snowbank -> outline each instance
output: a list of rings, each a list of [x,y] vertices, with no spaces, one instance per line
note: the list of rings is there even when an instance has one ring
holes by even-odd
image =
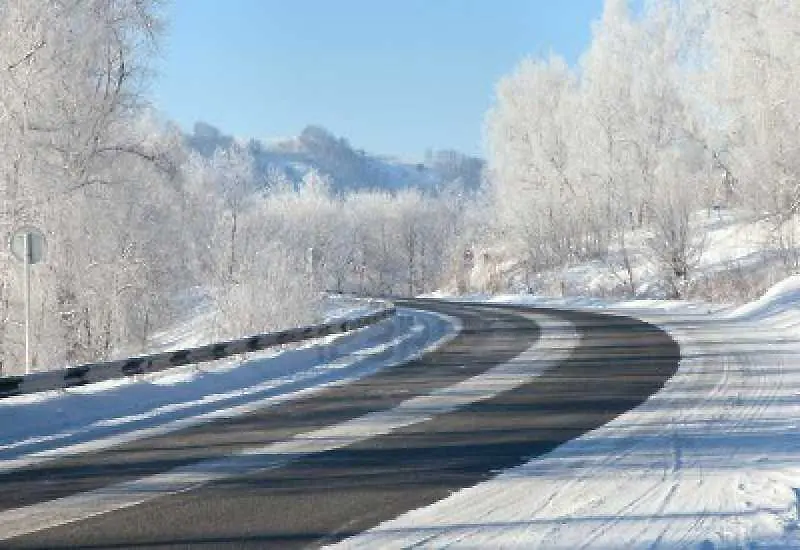
[[[324,337],[292,349],[273,348],[248,355],[247,359],[232,359],[201,365],[188,365],[140,377],[115,380],[68,389],[17,396],[0,400],[0,415],[6,422],[0,436],[0,471],[23,468],[27,465],[81,452],[86,452],[219,419],[243,414],[329,386],[347,383],[393,364],[415,357],[423,350],[450,339],[458,329],[452,321],[440,315],[399,310],[394,318],[353,332]]]
[[[787,327],[800,325],[800,276],[796,275],[787,278],[772,287],[759,299],[731,310],[725,314],[724,318],[731,320],[764,321],[769,321],[771,325]]]
[[[800,528],[795,491],[800,485],[800,316],[800,277],[790,277],[770,289],[763,297],[747,305],[710,315],[704,305],[656,300],[615,302],[581,298],[564,300],[527,296],[484,297],[478,301],[576,309],[600,309],[635,316],[663,327],[681,345],[681,367],[661,391],[640,406],[596,430],[563,445],[547,455],[501,473],[493,479],[456,493],[433,505],[411,511],[338,545],[343,548],[474,547],[591,549],[634,548],[800,548]]]

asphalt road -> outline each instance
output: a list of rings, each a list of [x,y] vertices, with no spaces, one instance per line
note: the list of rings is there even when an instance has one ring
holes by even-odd
[[[160,497],[145,503],[0,542],[1,548],[266,548],[316,547],[342,539],[409,510],[438,501],[454,491],[491,477],[496,470],[518,465],[604,423],[635,406],[663,386],[679,365],[679,347],[661,330],[631,318],[588,313],[530,310],[568,320],[577,327],[578,345],[567,358],[524,385],[426,420],[333,450],[300,457],[284,465],[213,482],[193,490]],[[87,491],[233,453],[252,446],[284,441],[290,437],[394,407],[416,396],[423,396],[480,374],[516,356],[536,343],[541,333],[537,325],[511,308],[415,301],[398,303],[460,317],[465,330],[446,346],[415,361],[381,371],[347,386],[330,388],[312,396],[273,407],[249,415],[136,442],[102,452],[49,463],[21,473],[0,476],[0,512]]]

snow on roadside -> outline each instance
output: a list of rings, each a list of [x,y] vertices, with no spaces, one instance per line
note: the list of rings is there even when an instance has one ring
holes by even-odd
[[[331,322],[338,320],[352,319],[378,311],[385,307],[388,303],[384,300],[357,297],[344,294],[328,294],[325,299],[324,304],[324,316],[321,322]]]
[[[312,392],[333,384],[342,384],[419,354],[421,350],[450,338],[457,327],[444,316],[400,309],[395,318],[346,334],[324,337],[290,349],[273,348],[243,357],[198,365],[183,366],[141,377],[115,380],[68,389],[13,397],[0,400],[0,414],[5,422],[0,435],[0,471],[10,470],[68,454],[87,451],[224,417],[233,416]],[[336,313],[338,317],[355,313],[343,305]]]
[[[751,275],[768,285],[777,272],[783,272],[781,251],[776,242],[776,226],[763,219],[755,219],[752,213],[739,210],[723,209],[719,211],[697,211],[692,218],[692,225],[698,238],[695,243],[699,255],[690,272],[690,280],[710,292],[708,277],[733,270],[740,277]],[[612,243],[605,257],[563,264],[527,277],[523,274],[523,266],[512,253],[502,247],[488,251],[493,260],[476,263],[469,276],[469,281],[473,288],[484,288],[493,275],[500,277],[508,289],[529,291],[529,284],[535,292],[553,295],[613,297],[628,294],[630,285],[624,255],[617,244]],[[631,264],[634,285],[638,296],[661,298],[666,295],[659,268],[651,247],[652,234],[646,227],[633,230],[625,236],[627,259]]]
[[[775,285],[759,299],[731,310],[727,313],[726,318],[733,320],[738,319],[753,322],[764,321],[773,327],[790,328],[795,327],[800,321],[800,276],[792,276]]]
[[[187,308],[188,314],[185,320],[168,329],[159,332],[153,336],[151,345],[148,351],[152,353],[164,351],[169,351],[204,345],[213,342],[216,329],[216,313],[206,298],[200,296],[189,302]],[[323,298],[322,308],[323,314],[319,322],[323,323],[332,322],[336,320],[352,319],[378,311],[386,306],[386,301],[338,294],[328,294]]]
[[[800,337],[795,329],[800,320],[800,278],[794,277],[782,282],[759,300],[740,308],[710,313],[698,304],[651,301],[613,303],[594,300],[556,300],[502,297],[483,301],[614,311],[661,325],[682,347],[682,360],[678,371],[659,393],[634,410],[540,458],[504,472],[493,479],[458,492],[433,505],[410,512],[340,544],[344,548],[456,547],[529,548],[800,548],[800,526],[794,489],[800,487]]]

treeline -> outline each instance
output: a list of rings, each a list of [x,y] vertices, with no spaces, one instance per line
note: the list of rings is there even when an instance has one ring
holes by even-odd
[[[575,68],[557,57],[525,60],[498,84],[496,102],[487,117],[488,186],[476,192],[456,183],[433,190],[343,192],[313,169],[299,184],[280,170],[263,170],[246,144],[231,143],[203,155],[187,147],[180,132],[151,113],[145,103],[151,60],[158,46],[163,22],[158,0],[71,0],[64,2],[9,1],[0,5],[0,116],[5,131],[0,136],[0,230],[5,235],[24,224],[41,227],[48,239],[47,260],[33,269],[34,368],[50,368],[144,351],[157,331],[175,322],[198,296],[215,313],[217,338],[312,322],[319,317],[322,290],[371,295],[414,295],[435,290],[501,290],[521,285],[535,291],[534,275],[591,259],[606,262],[619,276],[621,291],[634,295],[640,290],[643,262],[658,269],[664,295],[687,296],[705,242],[694,217],[712,207],[740,207],[769,220],[787,272],[798,266],[793,223],[800,199],[800,132],[800,98],[790,91],[799,88],[800,3],[777,0],[651,0],[633,11],[626,0],[608,0],[589,47]],[[21,267],[4,247],[0,248],[0,366],[5,373],[21,371],[24,350]],[[643,234],[647,258],[637,257]]]
[[[443,279],[455,277],[458,266],[449,261],[466,246],[472,230],[465,227],[465,211],[473,201],[458,185],[428,193],[412,188],[391,193],[379,190],[335,193],[327,177],[311,170],[298,186],[277,169],[263,179],[254,175],[253,157],[235,143],[227,149],[218,149],[209,159],[193,152],[183,167],[184,184],[194,196],[193,240],[203,246],[194,271],[210,293],[222,319],[220,327],[228,334],[241,334],[277,324],[292,325],[310,321],[323,291],[373,296],[415,295],[437,289]]]
[[[419,191],[335,193],[325,177],[311,171],[299,186],[279,170],[263,172],[247,144],[231,143],[206,157],[187,147],[179,130],[158,119],[147,109],[146,94],[151,62],[158,47],[164,21],[158,0],[72,0],[65,2],[11,1],[0,5],[0,113],[5,131],[0,136],[0,230],[5,235],[24,225],[41,227],[48,241],[46,262],[33,267],[32,304],[34,369],[44,369],[142,352],[150,345],[154,333],[186,315],[199,299],[214,312],[214,336],[220,338],[313,322],[319,318],[321,292],[327,290],[374,295],[416,294],[435,289],[450,267],[448,260],[464,232],[462,215],[467,199],[458,188],[427,194]],[[0,250],[0,368],[4,374],[23,371],[24,321],[22,267],[3,246]]]
[[[704,236],[692,216],[721,206],[745,209],[773,222],[773,234],[787,271],[797,266],[793,219],[800,196],[800,133],[800,98],[792,92],[800,83],[800,50],[796,46],[800,30],[800,3],[777,0],[645,0],[642,5],[624,0],[606,0],[602,19],[594,24],[592,42],[574,69],[559,57],[526,59],[498,84],[496,102],[487,119],[488,158],[498,233],[506,254],[520,258],[526,275],[592,259],[606,261],[619,276],[622,290],[634,295],[640,287],[638,265],[648,264],[659,273],[664,295],[682,297],[693,291],[693,273],[704,247]],[[631,243],[635,231],[637,240],[646,235],[646,258],[633,257],[641,242]]]

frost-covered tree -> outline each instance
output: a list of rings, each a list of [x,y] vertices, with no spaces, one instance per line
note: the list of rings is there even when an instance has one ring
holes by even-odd
[[[498,84],[496,104],[487,117],[487,143],[489,150],[489,170],[498,221],[505,237],[517,253],[521,254],[527,271],[532,272],[564,258],[574,257],[593,240],[587,238],[592,232],[591,219],[593,215],[585,190],[576,180],[577,132],[579,120],[576,116],[577,100],[577,80],[561,58],[553,57],[546,61],[524,60],[512,75],[505,78]]]
[[[497,85],[497,101],[488,116],[487,133],[490,173],[500,236],[529,273],[592,258],[607,249],[607,259],[632,295],[637,291],[631,248],[633,234],[648,228],[653,234],[651,256],[665,274],[665,286],[677,272],[685,279],[695,256],[686,249],[698,241],[685,215],[709,203],[710,155],[695,113],[699,100],[685,92],[698,56],[696,36],[679,6],[670,0],[650,0],[641,11],[634,11],[627,0],[607,0],[601,19],[594,24],[592,42],[574,70],[555,56],[545,60],[526,59]],[[675,253],[661,253],[665,247]]]
[[[174,134],[147,121],[142,103],[149,59],[156,47],[161,25],[160,7],[154,0],[39,2],[10,1],[0,7],[0,116],[4,130],[0,143],[0,228],[4,234],[23,224],[39,225],[50,240],[48,264],[35,267],[36,361],[40,367],[105,356],[131,334],[146,332],[144,316],[155,315],[151,306],[162,299],[156,281],[165,267],[154,260],[159,249],[144,244],[157,230],[158,219],[168,215],[168,208],[140,198],[158,196],[161,185],[174,176]],[[18,267],[4,251],[0,256],[0,361],[11,370],[16,369],[21,357],[20,309],[21,293]]]
[[[702,240],[689,222],[689,214],[707,205],[707,159],[700,152],[703,148],[692,130],[696,125],[690,99],[686,97],[689,49],[692,44],[687,35],[682,13],[674,2],[655,0],[647,3],[639,19],[634,19],[625,0],[607,1],[603,18],[596,24],[594,39],[582,62],[585,105],[589,135],[594,131],[597,148],[584,164],[597,168],[605,182],[604,193],[609,206],[607,222],[612,229],[628,286],[634,294],[636,286],[628,248],[630,229],[647,225],[654,234],[648,242],[655,245],[652,256],[664,276],[663,281],[673,296],[682,286],[674,284],[676,277],[685,281],[699,256],[689,252]]]
[[[691,0],[690,4],[700,24],[705,67],[698,81],[703,84],[703,104],[714,106],[706,114],[703,130],[712,148],[716,167],[728,199],[747,206],[760,215],[768,215],[774,224],[774,244],[783,251],[788,268],[794,270],[800,263],[794,220],[800,211],[800,133],[797,128],[800,117],[800,100],[794,92],[800,84],[797,68],[800,60],[797,38],[800,34],[800,4],[779,0],[744,0],[733,5],[717,0]]]
[[[800,33],[800,4],[778,0],[743,0],[734,7],[716,0],[694,0],[695,9],[704,9],[709,24],[704,35],[710,69],[705,72],[709,100],[717,106],[713,121],[726,146],[726,158],[740,186],[739,192],[768,212],[785,215],[796,212],[798,207],[797,177],[800,172],[798,122],[800,115],[800,99],[791,91],[800,86],[800,77],[796,69],[800,61],[800,50],[797,46],[797,38]]]

